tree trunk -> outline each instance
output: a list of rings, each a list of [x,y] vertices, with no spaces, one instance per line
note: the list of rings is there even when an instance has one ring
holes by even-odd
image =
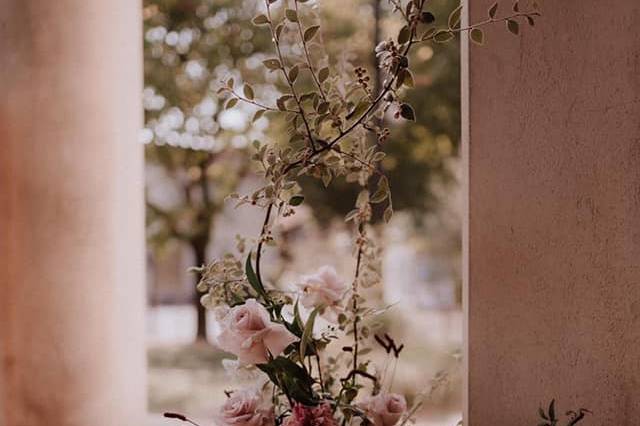
[[[192,301],[196,310],[197,314],[196,341],[207,341],[206,309],[200,302],[201,294],[197,291],[196,286],[202,276],[199,274],[195,274],[196,278],[193,287],[193,297]],[[192,248],[195,254],[196,266],[201,266],[206,264],[206,249],[207,245],[206,241],[200,241],[196,240],[191,242]]]

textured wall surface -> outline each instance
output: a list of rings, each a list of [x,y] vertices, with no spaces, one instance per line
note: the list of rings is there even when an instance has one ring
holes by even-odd
[[[596,413],[586,425],[640,425],[640,35],[640,3],[636,0],[541,0],[543,16],[534,29],[524,28],[522,37],[510,36],[501,24],[487,31],[488,46],[469,48],[469,132],[468,315],[469,422],[470,426],[535,425],[537,405],[557,397],[561,410],[586,406]],[[470,20],[484,19],[491,0],[470,0]],[[502,3],[500,15],[510,10],[509,5]]]
[[[144,309],[144,257],[143,166],[142,147],[137,144],[137,134],[142,122],[141,3],[133,0],[98,1],[94,0],[0,0],[0,179],[0,426],[102,426],[143,425],[145,412]]]

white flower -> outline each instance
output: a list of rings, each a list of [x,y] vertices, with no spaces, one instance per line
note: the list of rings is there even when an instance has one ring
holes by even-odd
[[[303,276],[297,286],[301,290],[302,294],[300,301],[305,308],[312,309],[320,306],[324,306],[323,315],[329,320],[336,321],[337,315],[341,310],[341,303],[347,290],[346,283],[337,274],[336,270],[331,266],[321,266],[314,274]]]

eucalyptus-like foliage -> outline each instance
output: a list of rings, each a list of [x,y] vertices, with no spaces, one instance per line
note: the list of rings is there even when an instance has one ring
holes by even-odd
[[[222,342],[225,346],[238,349],[238,358],[255,345],[268,347],[269,353],[257,356],[261,361],[245,367],[262,371],[268,379],[262,390],[269,393],[277,424],[294,425],[298,416],[316,413],[311,407],[320,407],[317,412],[326,415],[326,407],[343,424],[376,423],[366,402],[371,398],[390,393],[387,368],[376,368],[367,356],[375,343],[388,354],[387,363],[395,365],[404,346],[388,335],[380,335],[371,323],[383,310],[368,305],[361,289],[380,284],[380,249],[375,243],[369,224],[376,213],[387,223],[393,215],[392,192],[381,163],[385,156],[383,148],[390,131],[382,125],[385,119],[414,121],[418,115],[412,105],[404,98],[405,90],[413,86],[415,78],[410,62],[411,49],[425,44],[450,42],[461,33],[475,43],[484,44],[483,27],[495,23],[503,23],[511,33],[518,34],[520,22],[534,23],[539,14],[536,7],[522,11],[517,1],[502,15],[496,3],[487,12],[487,18],[465,27],[461,26],[461,7],[456,8],[445,20],[436,19],[426,0],[389,0],[392,10],[402,18],[403,24],[395,36],[379,43],[374,49],[382,81],[375,85],[368,70],[362,66],[336,66],[326,54],[322,41],[322,26],[314,9],[316,2],[305,0],[265,0],[263,9],[251,20],[255,26],[269,35],[274,46],[271,54],[262,59],[262,66],[280,81],[281,92],[274,96],[261,96],[251,83],[239,83],[235,75],[222,80],[218,93],[227,110],[246,104],[256,108],[254,121],[265,115],[283,116],[286,123],[286,137],[273,140],[266,137],[253,142],[253,161],[264,182],[250,194],[231,194],[237,206],[253,206],[265,210],[261,231],[255,243],[242,239],[238,252],[212,262],[201,270],[203,278],[197,288],[204,292],[202,303],[219,313],[230,336],[251,323],[251,336],[239,346]],[[314,334],[314,322],[318,316],[326,315],[330,307],[318,303],[305,318],[300,309],[302,295],[280,289],[277,283],[266,282],[262,273],[263,253],[268,245],[275,244],[273,228],[281,218],[296,214],[296,208],[304,202],[304,194],[298,181],[302,176],[316,179],[330,190],[334,178],[343,178],[358,189],[353,208],[345,217],[356,232],[353,239],[354,271],[350,286],[331,308],[340,309],[333,326]],[[295,342],[274,354],[267,333],[276,333],[285,340],[293,336]],[[410,421],[421,401],[394,420],[402,425]],[[313,279],[335,284],[336,279],[326,271]],[[348,339],[351,343],[335,349],[337,339]]]

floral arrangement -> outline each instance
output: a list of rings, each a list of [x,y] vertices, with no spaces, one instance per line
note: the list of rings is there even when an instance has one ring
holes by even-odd
[[[369,305],[361,290],[380,283],[379,250],[370,232],[370,223],[375,214],[388,222],[393,212],[389,183],[380,166],[389,130],[384,125],[385,118],[415,120],[413,107],[401,99],[405,89],[414,86],[409,60],[412,48],[423,43],[444,43],[465,32],[473,43],[484,44],[483,25],[504,22],[508,31],[518,35],[521,23],[536,24],[537,6],[522,12],[517,1],[503,17],[498,17],[498,3],[489,8],[486,19],[466,27],[461,26],[461,6],[452,11],[443,27],[436,25],[436,18],[427,8],[427,0],[389,0],[392,9],[404,22],[396,37],[383,41],[375,48],[381,81],[374,81],[365,68],[348,64],[332,69],[321,44],[317,13],[308,0],[266,0],[262,11],[252,22],[268,31],[274,44],[274,57],[262,61],[267,71],[279,74],[284,92],[272,103],[257,98],[254,88],[247,83],[239,87],[232,77],[223,82],[218,94],[225,99],[225,109],[242,102],[255,106],[254,121],[266,114],[280,114],[286,119],[288,140],[254,142],[253,162],[266,183],[249,195],[231,194],[237,205],[250,205],[264,209],[265,215],[257,241],[239,238],[237,251],[200,268],[202,304],[215,312],[220,326],[219,347],[237,358],[224,365],[254,377],[254,385],[229,392],[215,422],[222,426],[333,426],[351,424],[371,424],[375,426],[401,426],[410,421],[421,403],[417,401],[409,408],[404,396],[392,392],[389,378],[404,347],[387,334],[377,334],[371,323],[383,310]],[[265,247],[277,244],[274,229],[281,218],[293,215],[305,199],[297,180],[302,175],[318,178],[327,186],[338,176],[360,188],[353,210],[344,218],[354,229],[353,249],[355,261],[353,277],[347,281],[329,265],[299,279],[294,291],[283,290],[275,283],[267,282],[261,271]],[[381,369],[366,357],[373,345],[381,345],[388,357]],[[196,424],[181,414],[165,413],[168,417]]]

